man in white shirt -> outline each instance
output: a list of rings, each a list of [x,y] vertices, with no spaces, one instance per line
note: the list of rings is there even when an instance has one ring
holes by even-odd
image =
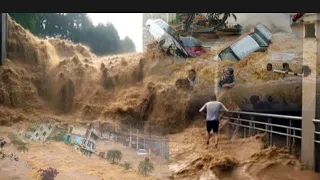
[[[204,112],[202,111],[206,110],[206,126],[208,134],[207,146],[208,144],[209,146],[209,141],[211,137],[211,135],[210,133],[212,129],[215,136],[215,147],[219,146],[218,145],[218,143],[219,121],[220,109],[223,108],[226,112],[230,111],[221,103],[222,102],[216,101],[216,97],[215,95],[210,97],[210,101],[205,104],[199,111],[200,112]]]

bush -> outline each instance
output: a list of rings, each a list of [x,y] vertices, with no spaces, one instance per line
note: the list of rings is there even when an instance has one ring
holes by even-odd
[[[123,165],[126,170],[133,168],[132,167],[131,163],[129,162],[125,162]]]
[[[145,160],[140,162],[139,164],[138,171],[141,174],[145,176],[149,174],[154,170],[154,166],[153,165],[149,160],[149,158],[145,158]]]
[[[115,164],[115,163],[120,161],[122,157],[122,155],[121,151],[117,150],[110,150],[107,152],[107,156],[106,158],[110,163]]]
[[[54,180],[54,178],[60,173],[54,168],[50,167],[46,169],[40,169],[38,172],[42,173],[40,175],[42,180]]]
[[[22,140],[18,135],[12,132],[10,132],[9,134],[8,132],[8,137],[13,145],[17,147],[15,148],[19,149],[17,150],[20,151],[24,152],[28,151],[27,143]]]
[[[20,145],[17,147],[18,151],[26,153],[24,152],[27,152],[29,150],[26,144],[22,144],[24,145]]]

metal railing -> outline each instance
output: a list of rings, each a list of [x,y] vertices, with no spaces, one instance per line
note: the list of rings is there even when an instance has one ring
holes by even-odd
[[[316,130],[318,129],[316,128],[315,129],[315,138],[314,142],[318,144],[320,144],[320,132]],[[313,120],[313,121],[315,125],[317,127],[318,123],[319,123],[320,126],[320,120],[314,119]],[[319,135],[319,139],[318,137]]]
[[[260,113],[249,112],[233,111],[229,111],[229,113],[223,116],[229,118],[228,125],[228,133],[229,139],[235,133],[242,133],[244,137],[253,136],[259,133],[263,132],[267,133],[266,143],[269,145],[273,145],[274,143],[273,137],[276,135],[281,136],[286,138],[286,147],[291,153],[296,143],[296,139],[301,139],[301,123],[302,117],[281,115]]]

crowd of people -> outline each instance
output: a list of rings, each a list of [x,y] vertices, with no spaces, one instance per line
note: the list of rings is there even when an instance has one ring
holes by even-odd
[[[188,74],[187,78],[181,78],[176,81],[176,84],[175,84],[178,89],[182,88],[187,89],[191,89],[194,94],[195,92],[196,94],[199,83],[199,78],[195,69],[193,68],[189,68],[188,70]],[[219,89],[224,88],[229,89],[234,87],[236,80],[235,82],[234,72],[233,68],[229,67],[223,69],[223,74],[220,78],[218,83],[218,87]]]

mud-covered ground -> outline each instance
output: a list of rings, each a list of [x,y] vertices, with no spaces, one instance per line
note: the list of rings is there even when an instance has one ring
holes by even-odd
[[[225,136],[225,120],[221,120],[221,124],[220,142],[218,148],[213,147],[212,138],[209,146],[206,145],[206,134],[204,126],[205,121],[197,120],[186,129],[179,133],[173,134],[169,136],[169,161],[165,160],[157,156],[151,156],[150,160],[154,165],[154,171],[147,177],[138,174],[137,169],[139,162],[144,158],[137,155],[134,148],[129,148],[113,142],[108,142],[100,141],[97,146],[97,152],[106,152],[111,149],[116,149],[122,151],[122,157],[120,164],[127,162],[131,163],[132,169],[126,170],[122,166],[115,164],[111,164],[105,159],[101,158],[96,155],[88,156],[84,155],[76,148],[61,141],[48,140],[44,142],[35,142],[24,138],[24,134],[29,123],[16,124],[10,127],[2,127],[0,131],[0,136],[4,138],[8,142],[2,150],[3,154],[9,154],[14,151],[19,158],[19,162],[5,158],[0,158],[0,171],[2,175],[0,179],[39,179],[38,169],[43,168],[52,167],[56,168],[59,172],[57,179],[68,179],[72,178],[92,180],[99,179],[187,179],[238,180],[254,179],[257,180],[267,180],[271,179],[282,180],[308,179],[313,180],[320,178],[320,175],[310,171],[303,170],[303,166],[294,156],[289,154],[285,149],[274,147],[266,147],[264,141],[264,135],[260,134],[253,137],[239,139],[236,135],[230,140]],[[19,151],[9,137],[11,132],[21,135],[22,139],[27,143],[28,151],[24,152]]]

